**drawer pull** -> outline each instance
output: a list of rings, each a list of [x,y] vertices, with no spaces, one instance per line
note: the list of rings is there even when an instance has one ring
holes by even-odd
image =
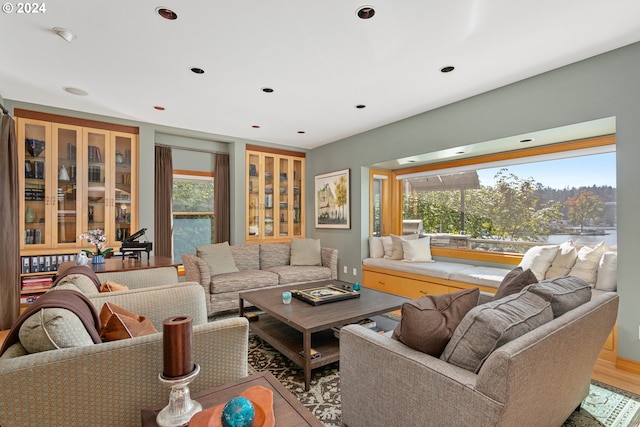
[[[378,280],[378,284],[383,285],[387,284],[385,283],[387,282],[379,281]]]
[[[429,293],[425,291],[421,290],[419,292],[424,295],[429,295]]]

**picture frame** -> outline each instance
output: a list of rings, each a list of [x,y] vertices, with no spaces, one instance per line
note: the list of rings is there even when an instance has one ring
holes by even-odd
[[[358,292],[340,288],[332,285],[300,290],[292,290],[291,292],[294,297],[313,305],[317,305],[349,299],[358,298],[361,296]]]
[[[315,204],[315,228],[346,229],[350,229],[350,169],[346,169],[318,175],[315,176],[315,190],[314,194]]]

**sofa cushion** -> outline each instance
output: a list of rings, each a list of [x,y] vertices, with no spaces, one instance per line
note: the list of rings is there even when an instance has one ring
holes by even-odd
[[[601,258],[608,249],[605,243],[602,242],[594,247],[583,246],[578,252],[575,264],[570,270],[569,275],[581,278],[594,287],[596,283],[599,264]]]
[[[522,267],[517,267],[505,276],[493,298],[495,300],[502,298],[506,296],[520,292],[526,285],[537,283],[538,281],[533,272],[529,269],[523,271]]]
[[[281,285],[292,283],[318,281],[331,279],[331,269],[323,266],[276,266],[268,269],[267,271],[271,272],[277,275],[279,279],[278,283]]]
[[[78,316],[69,310],[61,308],[43,308],[26,319],[20,328],[19,333],[19,340],[27,352],[34,353],[62,348],[85,346],[93,345],[94,343],[86,328]]]
[[[530,268],[538,280],[544,280],[546,272],[549,268],[555,258],[559,248],[559,245],[541,245],[539,246],[534,246],[527,250],[518,266],[522,267],[523,271]]]
[[[318,266],[322,264],[321,253],[321,243],[319,239],[305,239],[297,238],[290,241],[290,265],[295,266]]]
[[[479,288],[473,288],[446,294],[436,295],[429,295],[404,303],[401,310],[401,320],[393,332],[392,338],[397,340],[414,349],[434,356],[439,357],[450,339],[454,331],[467,312],[477,305],[479,294]]]
[[[246,244],[244,245],[234,245],[230,246],[232,255],[239,271],[252,270],[260,270],[260,244]]]
[[[100,336],[104,342],[113,341],[158,333],[158,332],[149,319],[131,312],[110,302],[106,302],[103,306],[100,313],[101,329]]]
[[[248,270],[235,273],[230,273],[214,276],[213,275],[210,290],[210,294],[218,294],[228,292],[236,292],[246,290],[254,289],[259,287],[272,286],[278,285],[278,275],[272,272],[263,270]]]
[[[545,279],[563,276],[568,274],[575,263],[577,256],[577,251],[573,241],[569,240],[560,245],[557,253],[549,268],[545,274]]]
[[[260,252],[259,257],[261,270],[265,270],[275,266],[285,265],[289,265],[290,261],[290,244],[286,243],[268,243],[264,244],[260,244]]]
[[[507,343],[552,320],[553,316],[551,304],[537,295],[527,292],[510,295],[501,299],[483,304],[473,308],[467,313],[454,332],[452,337],[439,359],[476,373],[480,370],[481,366],[494,350]]]
[[[239,271],[233,258],[230,247],[228,242],[200,246],[196,246],[197,256],[206,261],[210,268],[211,274],[213,276],[221,274],[237,272]]]
[[[613,251],[606,251],[600,259],[595,287],[595,289],[606,291],[617,291],[617,252]]]
[[[536,284],[529,285],[522,290],[526,292],[534,293],[550,303],[555,317],[557,317],[591,300],[591,286],[585,281],[577,277],[569,276],[559,277],[545,280]]]
[[[403,254],[403,261],[408,262],[433,262],[433,261],[430,249],[430,236],[417,239],[411,239],[401,238],[401,242]]]
[[[372,258],[382,258],[384,255],[384,248],[382,242],[382,237],[369,237],[369,256]]]

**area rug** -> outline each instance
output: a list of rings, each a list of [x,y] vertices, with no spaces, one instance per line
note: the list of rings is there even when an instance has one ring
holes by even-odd
[[[296,396],[300,402],[328,427],[342,427],[338,362],[313,370],[311,383],[309,392],[304,390],[304,376],[302,368],[297,366],[255,335],[250,334],[249,345],[249,369],[252,373],[268,370],[288,389]],[[640,396],[592,380],[589,396],[585,399],[579,412],[574,412],[562,427],[640,427]]]

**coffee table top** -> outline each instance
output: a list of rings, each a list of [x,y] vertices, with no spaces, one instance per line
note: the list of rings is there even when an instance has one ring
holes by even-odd
[[[338,301],[315,306],[294,297],[289,305],[282,302],[282,292],[330,285],[343,286],[349,283],[334,280],[302,284],[285,285],[268,289],[262,289],[240,292],[239,297],[261,309],[281,321],[301,331],[316,332],[349,323],[354,323],[366,317],[389,312],[399,308],[409,299],[402,297],[366,288],[360,290],[361,297],[357,298]]]
[[[318,427],[325,425],[316,418],[302,405],[292,393],[288,390],[268,371],[264,371],[257,374],[242,378],[230,383],[193,394],[192,398],[200,402],[205,409],[224,403],[250,387],[258,385],[270,389],[274,392],[274,411],[277,427],[301,427],[305,426]],[[158,412],[167,404],[142,410],[142,427],[157,427],[155,420]]]

